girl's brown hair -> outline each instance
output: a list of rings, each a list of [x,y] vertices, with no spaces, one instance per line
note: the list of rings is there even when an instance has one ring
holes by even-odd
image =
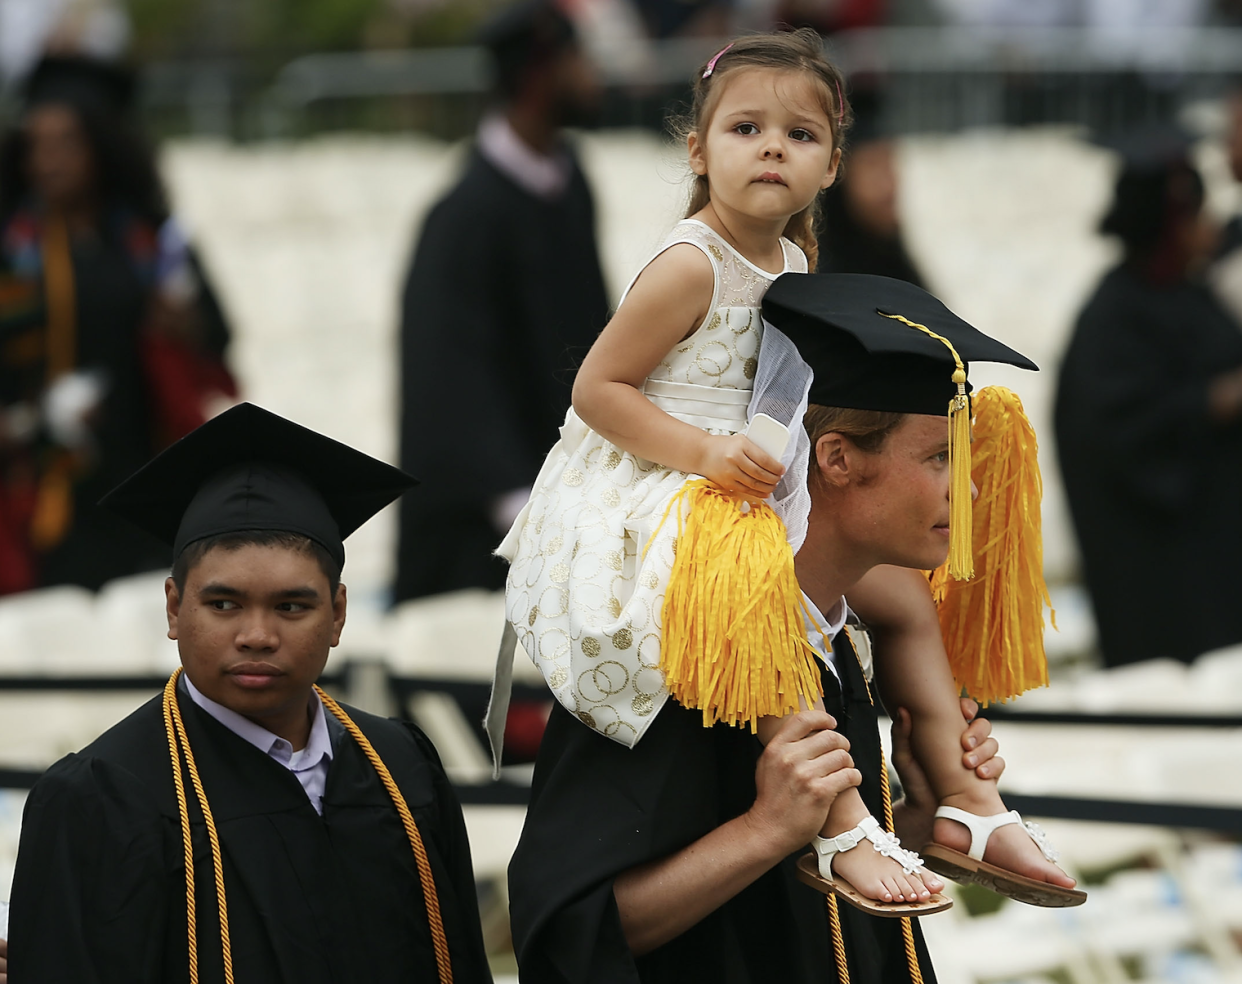
[[[840,433],[865,453],[875,453],[879,451],[887,438],[905,417],[905,413],[832,407],[810,404],[803,418],[803,426],[809,437],[812,449],[809,461],[809,480],[813,482],[818,474],[816,455],[814,449],[819,438],[828,433]]]
[[[734,72],[747,68],[786,69],[806,72],[817,81],[821,105],[829,120],[834,149],[842,148],[845,135],[853,121],[851,107],[844,95],[845,77],[824,55],[822,38],[814,31],[806,27],[797,31],[744,35],[716,57],[711,72],[704,78],[708,62],[701,67],[694,77],[691,110],[676,129],[678,136],[684,139],[691,133],[703,133],[711,117],[727,77]],[[807,256],[810,271],[817,268],[818,248],[815,232],[820,206],[818,195],[812,203],[789,219],[783,235],[798,245]],[[691,191],[685,217],[693,216],[710,202],[709,181],[707,175],[696,175]]]

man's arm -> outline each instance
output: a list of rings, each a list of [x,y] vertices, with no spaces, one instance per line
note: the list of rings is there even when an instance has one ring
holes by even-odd
[[[623,932],[632,953],[641,956],[672,940],[729,900],[799,847],[807,844],[822,826],[829,807],[839,793],[862,782],[859,772],[853,768],[846,739],[834,730],[834,718],[822,711],[807,711],[789,717],[764,750],[756,769],[756,801],[746,813],[728,822],[673,855],[625,871],[614,880],[614,894]]]

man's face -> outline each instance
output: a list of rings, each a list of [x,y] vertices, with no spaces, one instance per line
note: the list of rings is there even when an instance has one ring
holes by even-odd
[[[328,580],[313,554],[286,547],[246,545],[236,549],[212,548],[188,571],[183,592],[178,592],[171,577],[165,584],[170,638],[176,639],[184,671],[197,689],[209,698],[261,724],[304,712],[311,687],[323,670],[331,648],[338,644],[345,619],[346,593],[342,584],[331,598]]]
[[[88,139],[77,114],[66,105],[48,104],[31,109],[24,122],[28,149],[26,166],[28,179],[38,195],[53,206],[61,207],[81,204],[93,192],[95,164]]]
[[[946,416],[907,415],[889,435],[879,451],[869,454],[852,447],[851,478],[832,508],[839,512],[839,529],[848,543],[842,545],[877,564],[887,564],[929,570],[945,562],[949,543],[949,500],[948,428]]]

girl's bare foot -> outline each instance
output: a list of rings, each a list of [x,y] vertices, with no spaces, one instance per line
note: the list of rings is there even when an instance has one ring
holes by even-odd
[[[1021,825],[1012,824],[996,829],[988,839],[983,860],[1000,868],[1063,888],[1074,888],[1077,882],[1045,857],[1042,850]],[[980,783],[978,790],[946,797],[941,805],[954,807],[982,817],[1006,813],[1007,809],[996,790],[994,783]],[[933,839],[935,843],[966,854],[971,846],[971,833],[963,823],[939,816],[934,822]]]

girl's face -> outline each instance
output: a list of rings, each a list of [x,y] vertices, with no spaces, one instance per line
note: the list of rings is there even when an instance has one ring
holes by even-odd
[[[831,123],[823,108],[817,81],[805,72],[751,67],[738,70],[725,80],[714,111],[704,130],[690,135],[688,145],[691,166],[695,173],[708,176],[712,203],[718,212],[732,212],[752,218],[782,222],[809,205],[820,191],[830,186],[835,179],[841,152],[833,146]]]

